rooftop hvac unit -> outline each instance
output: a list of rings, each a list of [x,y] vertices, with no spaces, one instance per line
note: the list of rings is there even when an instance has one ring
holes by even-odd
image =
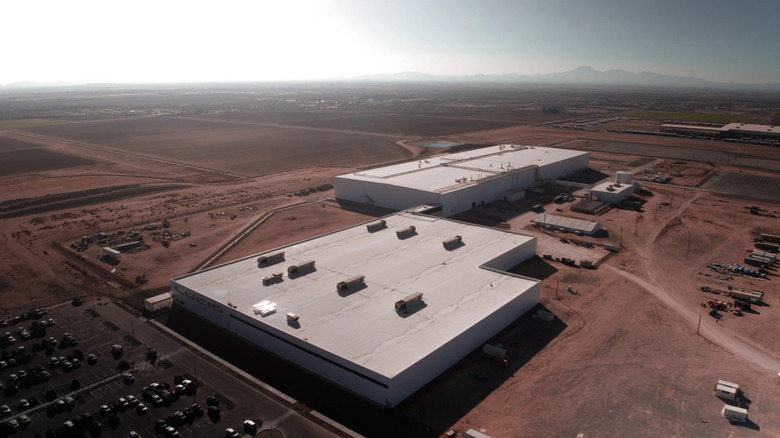
[[[269,300],[265,300],[261,302],[254,305],[254,313],[262,316],[266,316],[270,314],[275,312],[277,308],[276,303],[270,302]]]
[[[395,305],[395,310],[397,311],[401,310],[405,310],[412,304],[419,301],[422,301],[423,293],[419,292],[414,294],[410,295],[403,299],[396,302]]]
[[[416,233],[416,229],[415,226],[409,226],[409,227],[396,231],[397,237],[399,238],[403,238],[411,235]]]
[[[257,260],[258,265],[266,264],[272,264],[284,260],[285,252],[280,252],[278,253],[262,256],[260,256]]]
[[[371,233],[386,228],[386,222],[385,220],[381,220],[375,223],[367,224],[367,231]]]
[[[286,316],[288,322],[295,322],[299,321],[300,316],[297,314],[293,313],[289,312],[291,313],[287,313]]]
[[[304,262],[294,265],[288,267],[288,274],[296,274],[301,272],[307,270],[314,268],[315,264],[315,261],[311,260],[313,261],[308,261]]]
[[[462,236],[458,235],[455,236],[442,242],[445,249],[449,249],[453,247],[455,247],[462,242]]]
[[[346,290],[350,287],[359,284],[364,283],[365,275],[360,275],[351,278],[345,281],[340,281],[342,282],[337,283],[337,290]]]
[[[273,283],[280,282],[283,280],[283,274],[284,273],[280,272],[278,273],[274,273],[269,276],[263,277],[262,280],[263,285],[268,285]]]

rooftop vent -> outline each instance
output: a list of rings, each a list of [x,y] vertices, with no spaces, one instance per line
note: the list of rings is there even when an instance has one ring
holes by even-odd
[[[315,264],[315,260],[312,260],[289,266],[288,269],[288,274],[296,274],[314,268]]]
[[[351,278],[345,281],[338,282],[336,286],[337,290],[346,290],[351,287],[360,284],[364,283],[365,277],[364,275],[360,275]]]
[[[410,295],[403,299],[396,302],[395,305],[395,310],[398,311],[405,310],[412,304],[419,301],[422,301],[423,295],[422,291],[417,293]]]
[[[372,233],[380,230],[386,228],[386,221],[384,220],[380,220],[380,221],[366,225],[367,227],[368,232]]]
[[[283,273],[281,272],[277,272],[279,273],[274,273],[270,275],[272,276],[267,276],[262,278],[262,284],[264,285],[268,285],[274,283],[283,281]]]
[[[416,229],[415,226],[409,226],[409,227],[396,231],[397,237],[400,238],[404,238],[412,235],[416,233]]]
[[[291,313],[287,313],[286,316],[288,322],[295,322],[299,321],[300,316],[297,314],[290,312]]]
[[[449,249],[455,247],[462,242],[462,236],[458,235],[455,236],[442,242],[445,249]]]
[[[257,260],[258,265],[266,265],[276,263],[280,261],[284,260],[285,252],[281,252],[277,253],[263,256],[260,256]]]
[[[254,313],[262,316],[266,316],[270,314],[275,312],[277,308],[276,303],[270,302],[269,300],[265,300],[261,302],[254,305]]]

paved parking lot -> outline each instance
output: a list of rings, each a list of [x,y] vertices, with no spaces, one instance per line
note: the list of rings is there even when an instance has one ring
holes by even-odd
[[[258,432],[276,430],[275,436],[299,436],[332,437],[336,435],[247,384],[246,377],[207,354],[195,352],[182,340],[164,334],[152,324],[108,301],[89,298],[78,308],[68,303],[51,308],[41,319],[20,321],[0,329],[0,335],[14,336],[16,342],[4,346],[0,352],[6,359],[5,369],[0,370],[0,381],[4,386],[0,406],[7,405],[10,412],[3,416],[0,436],[127,436],[133,430],[143,437],[167,436],[164,431],[155,430],[155,420],[161,419],[173,424],[180,436],[225,436],[225,428],[231,427],[248,436],[242,427],[244,420],[253,419],[260,425]],[[142,396],[143,388],[156,383],[175,388],[174,376],[193,381],[193,388],[156,406]],[[34,321],[44,321],[53,318],[54,324],[34,334],[31,329]],[[219,416],[209,416],[207,401],[210,396],[218,400]],[[205,411],[202,416],[186,410],[194,404],[200,405]],[[138,401],[123,407],[117,401],[133,396]],[[158,352],[157,360],[149,361],[147,354],[150,347]],[[52,356],[70,363],[67,367],[60,364],[52,366]],[[146,414],[139,413],[135,403],[143,403],[149,409]],[[76,430],[69,435],[64,430],[71,425],[65,422],[72,422]],[[57,346],[41,345],[44,340],[47,345],[51,336],[57,342]],[[113,406],[112,413],[100,411],[102,405]],[[27,339],[21,339],[22,327],[32,335]],[[177,411],[188,414],[177,421],[174,415]],[[15,431],[11,420],[18,422],[21,430]],[[75,341],[62,343],[68,333]],[[90,435],[90,423],[99,422]],[[23,415],[30,420],[28,425],[22,425]],[[88,361],[89,354],[94,354],[96,360]],[[94,420],[84,419],[89,414]]]

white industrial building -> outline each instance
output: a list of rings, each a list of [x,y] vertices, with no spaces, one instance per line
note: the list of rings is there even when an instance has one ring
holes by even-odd
[[[591,198],[608,204],[617,204],[629,198],[633,195],[634,189],[632,182],[632,173],[624,171],[617,172],[615,182],[606,182],[593,187],[589,191]]]
[[[450,216],[496,200],[514,201],[523,198],[526,190],[546,181],[551,181],[587,168],[590,154],[584,152],[545,147],[506,145],[499,145],[458,153],[439,155],[415,161],[342,175],[335,178],[335,198],[343,200],[401,210],[420,205],[441,205],[442,216]]]
[[[600,201],[609,204],[617,204],[629,198],[633,195],[633,186],[630,184],[627,185],[608,182],[595,186],[589,190],[592,199]]]
[[[172,292],[176,304],[310,372],[380,405],[393,407],[539,303],[540,281],[505,272],[536,253],[536,238],[527,235],[408,212],[401,213],[173,279]]]

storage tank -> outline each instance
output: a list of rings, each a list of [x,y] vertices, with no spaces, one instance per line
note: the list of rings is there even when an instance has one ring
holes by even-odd
[[[631,184],[632,180],[632,173],[627,171],[618,171],[616,175],[616,182],[622,184]]]
[[[642,182],[638,181],[633,183],[633,189],[635,192],[640,191],[644,188],[643,187]]]

